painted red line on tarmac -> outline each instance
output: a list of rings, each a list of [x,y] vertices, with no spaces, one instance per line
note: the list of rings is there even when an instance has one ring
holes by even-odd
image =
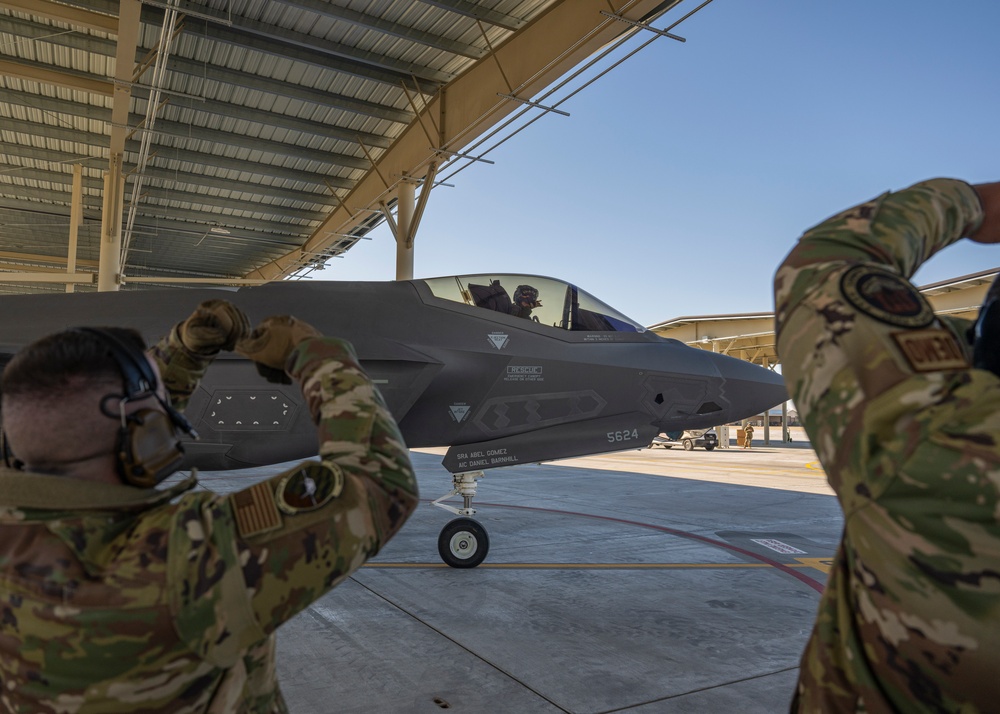
[[[655,530],[680,537],[698,541],[737,553],[764,563],[799,580],[820,593],[824,592],[825,585],[789,566],[752,551],[718,540],[673,528],[613,517],[546,508],[516,505],[488,503],[480,503],[479,505],[485,506],[569,515],[601,520]]]

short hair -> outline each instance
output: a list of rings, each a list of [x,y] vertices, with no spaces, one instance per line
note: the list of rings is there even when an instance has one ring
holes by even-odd
[[[0,392],[4,399],[29,397],[44,398],[83,380],[101,383],[117,381],[124,386],[124,376],[107,341],[97,334],[83,330],[69,329],[40,339],[18,351],[6,366],[0,379]],[[139,332],[131,328],[107,327],[102,329],[141,352],[146,349],[145,341]]]

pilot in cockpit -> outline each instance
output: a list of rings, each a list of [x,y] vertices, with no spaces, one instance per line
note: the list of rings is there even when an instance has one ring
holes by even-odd
[[[530,318],[533,309],[543,306],[539,299],[539,290],[529,285],[519,285],[515,291],[510,314],[524,318]]]
[[[512,299],[497,280],[492,280],[489,285],[470,284],[468,287],[476,306],[524,318],[530,319],[534,308],[542,307],[537,289],[529,285],[518,285]]]

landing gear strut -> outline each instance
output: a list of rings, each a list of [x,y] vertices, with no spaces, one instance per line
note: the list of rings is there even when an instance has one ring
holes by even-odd
[[[431,503],[436,506],[460,516],[446,524],[439,535],[438,542],[439,555],[447,565],[457,568],[474,568],[485,560],[489,549],[489,539],[486,529],[474,519],[467,517],[475,514],[476,510],[472,506],[472,501],[476,494],[478,480],[484,477],[483,471],[453,473],[454,488],[448,493]],[[459,494],[463,499],[463,507],[459,508],[443,503],[446,499]]]

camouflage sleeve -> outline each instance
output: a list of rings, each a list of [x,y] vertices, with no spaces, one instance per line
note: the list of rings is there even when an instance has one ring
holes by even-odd
[[[844,534],[800,670],[799,711],[990,711],[999,693],[993,677],[983,677],[1000,655],[1000,622],[981,608],[995,593],[1000,551],[1000,498],[992,474],[1000,471],[1000,382],[991,374],[971,368],[964,323],[940,319],[909,280],[920,264],[940,249],[975,231],[983,217],[975,190],[960,181],[937,179],[870,201],[831,218],[805,233],[776,273],[775,290],[778,349],[788,389],[844,511]]]
[[[180,340],[178,323],[173,329],[155,345],[149,349],[148,353],[156,362],[172,405],[178,410],[183,411],[214,358],[196,354],[184,346]]]
[[[777,271],[775,282],[776,326],[783,373],[790,393],[824,464],[841,464],[851,437],[857,435],[862,414],[873,417],[871,401],[916,374],[950,364],[944,357],[951,353],[954,368],[967,364],[965,337],[954,332],[955,324],[937,321],[925,299],[907,281],[921,264],[935,252],[973,231],[982,219],[982,210],[973,188],[960,181],[935,178],[894,194],[886,194],[835,216],[806,232]],[[884,416],[891,425],[895,416],[888,414]],[[833,481],[838,473],[827,470]]]
[[[236,644],[247,646],[274,630],[355,571],[396,533],[418,504],[418,488],[405,443],[382,398],[361,367],[349,343],[331,338],[312,338],[300,343],[289,358],[288,372],[300,381],[309,409],[318,426],[321,461],[307,462],[232,495],[215,496],[181,512],[173,530],[176,552],[185,554],[173,576],[179,629],[191,647],[222,657]]]

